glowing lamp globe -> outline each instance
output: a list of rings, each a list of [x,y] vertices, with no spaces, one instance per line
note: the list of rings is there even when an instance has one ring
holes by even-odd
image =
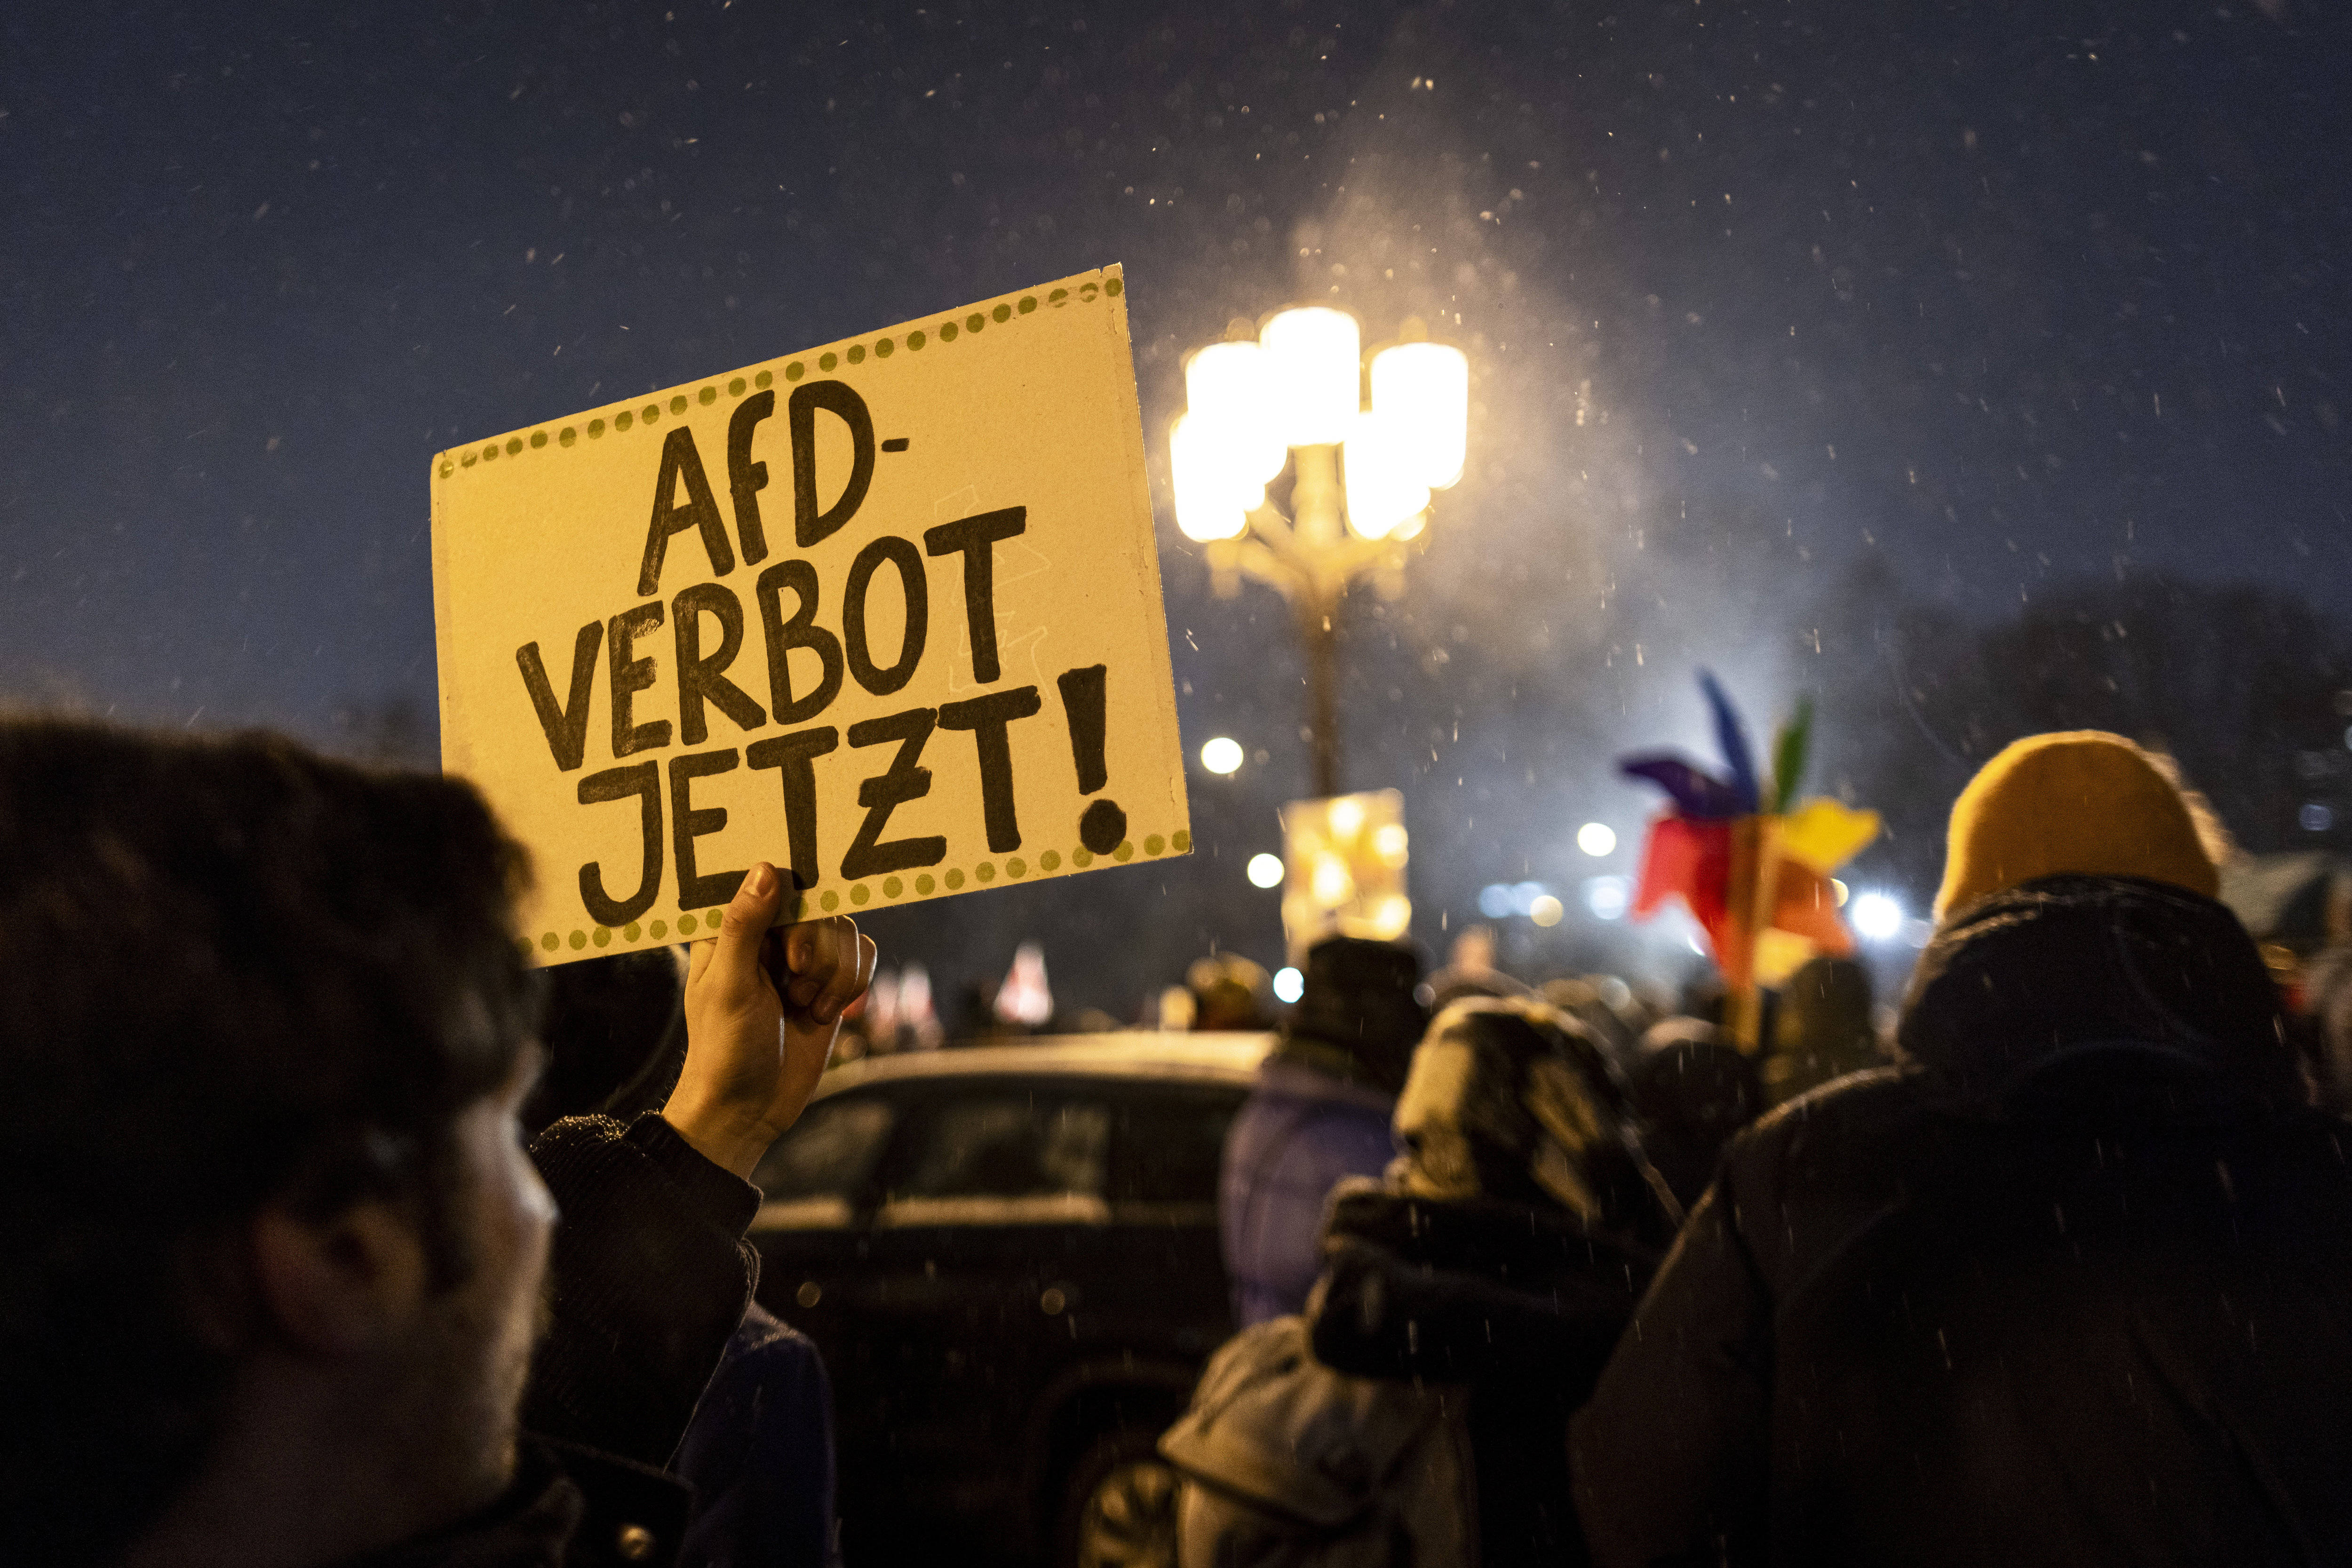
[[[1229,341],[1209,345],[1193,354],[1185,366],[1187,414],[1202,431],[1213,432],[1237,482],[1263,486],[1276,476],[1287,460],[1287,448],[1282,438],[1267,357],[1257,342]]]
[[[1418,482],[1435,490],[1450,487],[1460,479],[1465,460],[1468,410],[1467,360],[1458,349],[1433,342],[1395,344],[1374,356],[1370,365],[1371,410],[1385,422],[1402,448],[1402,467]]]
[[[1360,340],[1357,321],[1345,312],[1325,307],[1304,307],[1277,312],[1260,333],[1281,436],[1288,445],[1330,444],[1346,441],[1360,406]]]
[[[1245,478],[1238,477],[1213,429],[1197,424],[1190,414],[1177,418],[1171,434],[1171,456],[1177,525],[1186,538],[1202,542],[1237,538],[1246,530],[1246,513],[1264,502],[1263,486],[1251,486]]]
[[[1417,517],[1429,505],[1430,488],[1418,476],[1410,434],[1395,427],[1391,421],[1376,413],[1358,415],[1342,450],[1347,522],[1351,530],[1368,540],[1387,539]]]

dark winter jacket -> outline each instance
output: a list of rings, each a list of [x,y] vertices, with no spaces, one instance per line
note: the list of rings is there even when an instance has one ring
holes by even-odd
[[[1320,1269],[1319,1239],[1328,1199],[1336,1184],[1349,1176],[1378,1176],[1396,1153],[1389,1124],[1396,1096],[1363,1082],[1353,1082],[1303,1061],[1278,1054],[1261,1068],[1258,1084],[1234,1118],[1224,1146],[1220,1184],[1220,1233],[1239,1327],[1299,1311]]]
[[[525,1437],[514,1483],[488,1511],[443,1532],[348,1561],[341,1568],[654,1568],[676,1563],[691,1504],[689,1487],[664,1471],[756,1285],[757,1256],[741,1239],[759,1202],[759,1190],[704,1158],[659,1116],[643,1116],[627,1127],[601,1116],[558,1121],[534,1142],[532,1155],[561,1210],[551,1262],[551,1328],[535,1358],[523,1407]]]
[[[691,1507],[691,1490],[672,1475],[592,1450],[526,1437],[521,1445],[515,1479],[501,1499],[483,1512],[446,1531],[341,1562],[333,1568],[630,1568],[672,1563]]]
[[[1798,1100],[1736,1140],[1573,1429],[1577,1496],[1595,1559],[1605,1563],[1706,1563],[2053,1564],[2341,1562],[2352,1544],[2352,1179],[2343,1124],[2304,1107],[2270,983],[2246,933],[2220,904],[2152,883],[2053,877],[1994,896],[1950,922],[1923,957],[1899,1036],[1909,1066],[1867,1073]]]

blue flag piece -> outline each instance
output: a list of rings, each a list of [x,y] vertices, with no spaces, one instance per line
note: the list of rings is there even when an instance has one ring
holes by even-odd
[[[1745,731],[1728,698],[1712,673],[1702,669],[1698,675],[1700,685],[1712,711],[1719,744],[1731,774],[1730,789],[1738,805],[1729,815],[1753,814],[1759,810],[1760,798],[1758,777]]]

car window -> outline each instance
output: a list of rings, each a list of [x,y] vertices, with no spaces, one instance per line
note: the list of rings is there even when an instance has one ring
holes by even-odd
[[[877,1222],[884,1225],[943,1224],[1099,1223],[1108,1218],[1106,1195],[1110,1112],[1105,1103],[1015,1092],[989,1093],[936,1103],[915,1134],[913,1150],[888,1194]]]
[[[1123,1098],[1115,1113],[1116,1155],[1111,1198],[1123,1208],[1135,1204],[1184,1206],[1184,1213],[1170,1213],[1171,1218],[1198,1219],[1192,1208],[1202,1207],[1213,1217],[1224,1138],[1242,1099],[1241,1093],[1153,1088]]]
[[[849,1224],[856,1197],[875,1168],[898,1117],[894,1106],[877,1094],[845,1095],[814,1103],[761,1161],[751,1178],[764,1197],[756,1228],[830,1228]]]

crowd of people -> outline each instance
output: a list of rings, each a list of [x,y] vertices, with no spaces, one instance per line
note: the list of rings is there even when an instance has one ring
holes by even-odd
[[[1701,1011],[1647,1024],[1573,982],[1543,998],[1463,955],[1420,988],[1433,1014],[1413,1047],[1391,1010],[1412,974],[1337,941],[1316,950],[1303,1002],[1228,1145],[1222,1218],[1243,1331],[1215,1355],[1161,1452],[1185,1477],[1178,1538],[1185,1568],[1364,1563],[2320,1563],[2352,1555],[2352,1506],[2336,1479],[2352,1451],[2351,1184],[2322,1028],[2293,1015],[2242,924],[2217,899],[2226,844],[2162,760],[2112,735],[2031,737],[1991,761],[1954,806],[1937,930],[1887,1038],[1875,1030],[1866,974],[1818,958],[1790,977],[1753,1057]],[[1394,1158],[1371,1135],[1385,1093]]]
[[[2160,761],[2112,735],[2032,737],[1990,762],[1954,805],[1937,930],[1889,1031],[1855,966],[1820,958],[1790,977],[1752,1054],[1700,1006],[1656,1018],[1606,981],[1520,985],[1474,939],[1433,975],[1402,946],[1322,942],[1226,1147],[1219,1211],[1236,1321],[1160,1450],[1181,1477],[1175,1549],[1189,1565],[1822,1563],[2319,1563],[2352,1555],[2352,1177],[2326,1060],[2220,892],[2215,838]],[[873,944],[843,918],[778,928],[780,875],[754,865],[707,941],[534,978],[511,929],[524,860],[463,783],[353,768],[270,737],[161,738],[59,720],[0,724],[0,1076],[16,1109],[1,1138],[0,1402],[11,1414],[0,1478],[12,1561],[58,1564],[451,1565],[835,1562],[827,1386],[813,1345],[753,1305],[752,1171],[810,1098],[877,964]],[[1248,1028],[1264,977],[1225,959],[1191,976],[1182,1023]],[[899,972],[891,1044],[919,1050],[928,1031]]]

